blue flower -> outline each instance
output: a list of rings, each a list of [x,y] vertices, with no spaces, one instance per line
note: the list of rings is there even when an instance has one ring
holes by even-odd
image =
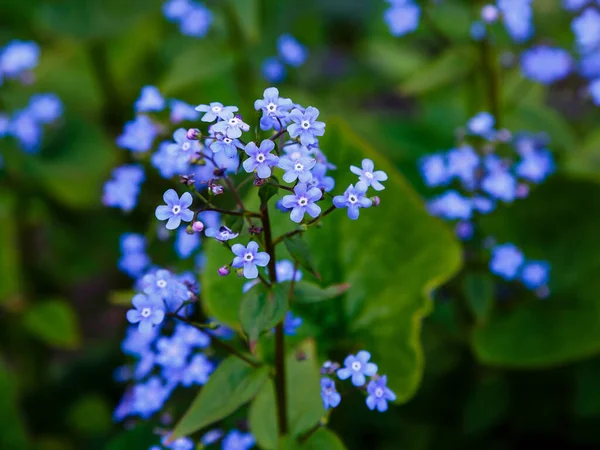
[[[306,47],[298,42],[294,37],[288,34],[284,34],[279,37],[277,41],[277,46],[279,54],[282,60],[287,64],[294,67],[299,67],[306,61],[308,54]]]
[[[189,234],[184,228],[178,229],[178,231],[175,243],[175,248],[177,253],[180,258],[185,259],[190,257],[196,249],[197,250],[200,246],[200,237],[198,233]]]
[[[182,220],[186,222],[192,221],[194,214],[189,208],[193,201],[190,192],[185,192],[180,199],[175,190],[169,189],[163,194],[163,199],[167,205],[161,205],[156,208],[155,215],[158,220],[168,220],[166,228],[170,230],[176,229],[180,224]]]
[[[157,341],[156,346],[158,353],[156,359],[157,364],[165,368],[179,369],[184,367],[191,350],[190,346],[186,344],[183,340],[178,337],[174,336],[172,337],[162,337]]]
[[[132,298],[132,303],[135,308],[127,311],[127,319],[131,324],[139,323],[139,331],[142,333],[148,333],[152,327],[159,324],[164,320],[165,314],[165,306],[161,299],[155,296],[148,296],[141,294],[137,294]]]
[[[187,36],[199,38],[204,37],[207,33],[214,19],[212,12],[204,6],[199,4],[193,4],[191,8],[185,14],[181,19],[179,28],[181,33]]]
[[[169,151],[171,145],[173,145],[170,141],[165,141],[160,144],[157,151],[152,155],[151,160],[152,165],[157,169],[163,178],[171,178],[176,175],[189,174],[192,170],[190,166],[190,154],[186,154],[186,152],[174,152]]]
[[[344,195],[336,196],[332,199],[334,204],[337,208],[348,208],[348,217],[353,220],[359,219],[359,208],[367,208],[372,206],[372,200],[365,197],[368,186],[364,183],[359,181],[355,186],[351,184],[345,191]]]
[[[264,59],[261,69],[262,74],[266,81],[273,83],[278,83],[282,82],[285,78],[286,74],[286,70],[284,65],[275,57]]]
[[[529,261],[523,266],[520,277],[522,282],[527,288],[533,290],[547,285],[549,278],[550,266],[548,262],[544,261]]]
[[[374,376],[377,372],[378,368],[376,364],[369,362],[371,356],[369,352],[363,350],[358,352],[356,355],[349,355],[344,361],[344,367],[338,370],[337,371],[337,375],[341,380],[345,380],[351,377],[352,384],[359,387],[364,385],[366,381],[365,376]]]
[[[9,126],[9,131],[18,141],[23,150],[28,153],[38,153],[42,138],[42,128],[40,124],[27,108],[14,113]]]
[[[279,159],[279,167],[283,169],[285,172],[282,178],[286,183],[292,183],[297,180],[301,183],[305,183],[312,178],[311,170],[316,164],[316,159],[309,157],[301,157],[295,160],[291,159],[286,155]]]
[[[251,434],[247,433],[242,433],[237,430],[233,430],[223,439],[222,444],[222,450],[248,450],[254,446],[255,442],[254,438]]]
[[[427,206],[430,213],[437,216],[450,220],[459,219],[467,220],[471,218],[473,210],[473,205],[471,200],[462,196],[454,190],[450,190],[436,198],[430,200]]]
[[[410,0],[406,0],[406,1],[394,3],[384,14],[384,19],[392,35],[398,37],[405,35],[416,30],[419,24],[420,16],[420,8]]]
[[[132,233],[126,233],[121,236],[120,243],[121,248],[122,252],[127,254],[132,253],[141,253],[145,252],[146,244],[146,240],[144,236],[140,234]]]
[[[212,131],[215,133],[221,133],[225,135],[230,138],[234,139],[239,138],[242,134],[250,129],[249,125],[242,120],[241,116],[237,115],[234,116],[231,112],[225,115],[225,119],[216,123],[212,126]]]
[[[429,187],[435,187],[446,184],[451,179],[446,163],[445,156],[439,152],[438,154],[434,154],[425,156],[420,159],[419,164],[420,171],[425,183]]]
[[[576,38],[577,44],[581,53],[587,53],[597,49],[600,44],[600,13],[594,8],[589,7],[578,17],[572,21],[571,27]]]
[[[208,446],[216,442],[224,436],[224,432],[222,430],[218,429],[212,429],[214,430],[210,430],[203,435],[200,441],[204,446]]]
[[[290,280],[294,279],[299,282],[302,278],[302,273],[300,269],[295,268],[294,263],[288,260],[282,260],[276,262],[276,272],[278,282],[292,281]]]
[[[572,59],[568,52],[560,48],[544,46],[537,46],[524,51],[521,56],[521,69],[524,76],[532,80],[545,84],[550,84],[565,78],[571,72],[572,66]]]
[[[471,146],[463,146],[449,151],[447,155],[448,161],[448,175],[458,177],[466,187],[471,187],[475,180],[475,172],[480,163],[480,158]]]
[[[135,165],[128,165],[115,168],[112,174],[113,178],[105,183],[103,193],[102,201],[107,206],[118,207],[127,212],[132,210],[135,207],[140,189],[140,184],[144,181],[145,177],[143,169],[139,166]]]
[[[257,243],[251,240],[246,247],[240,244],[236,244],[232,246],[232,250],[235,255],[232,265],[235,268],[243,268],[243,276],[248,279],[255,279],[258,275],[257,265],[263,267],[267,265],[270,259],[270,255],[265,252],[258,252],[259,247]]]
[[[368,396],[366,400],[366,404],[370,410],[374,410],[376,407],[379,412],[385,412],[388,408],[387,402],[396,400],[396,396],[387,386],[387,376],[384,375],[375,380],[371,380],[367,386],[367,390]]]
[[[372,187],[375,191],[380,191],[386,188],[381,184],[381,181],[385,181],[389,178],[386,173],[380,170],[378,171],[374,171],[374,164],[372,160],[365,158],[362,162],[362,169],[355,166],[350,167],[351,172],[359,176],[359,181],[364,183],[368,186]]]
[[[522,252],[514,245],[509,243],[509,244],[498,245],[493,248],[491,259],[489,265],[491,272],[507,280],[512,280],[517,276],[518,272],[525,260]]]
[[[235,157],[237,154],[237,148],[243,149],[244,145],[237,139],[233,139],[219,133],[214,136],[214,140],[210,139],[206,141],[212,140],[212,143],[210,145],[210,149],[216,154],[222,152],[229,158]]]
[[[154,86],[146,86],[141,89],[140,95],[134,104],[134,108],[136,112],[157,112],[162,111],[165,107],[166,103],[160,92],[158,88]]]
[[[204,231],[206,236],[214,238],[219,241],[227,241],[236,238],[240,233],[234,233],[232,230],[225,226],[220,226],[219,228],[213,227],[208,228]]]
[[[39,94],[31,96],[27,109],[35,120],[40,123],[45,124],[52,123],[62,116],[63,110],[63,106],[61,101],[57,95],[50,93],[48,94]]]
[[[201,145],[199,141],[195,140],[189,140],[187,137],[187,133],[185,129],[179,128],[174,132],[173,137],[175,143],[171,143],[167,149],[170,154],[175,155],[184,154],[189,159],[197,153],[201,151]]]
[[[179,100],[171,100],[170,105],[171,110],[170,117],[171,122],[175,124],[179,123],[183,121],[195,121],[199,119],[200,113],[191,105]]]
[[[170,437],[169,435],[165,435],[161,441],[161,444],[170,450],[193,450],[195,447],[194,442],[188,437],[182,437],[177,439],[173,441],[169,444],[166,443]]]
[[[590,78],[595,78],[600,76],[600,49],[595,51],[588,54],[582,56],[580,59],[579,69],[581,74],[585,77]]]
[[[600,78],[591,82],[588,88],[590,94],[595,105],[600,106]]]
[[[480,41],[484,39],[486,35],[487,31],[486,27],[484,23],[480,21],[474,21],[471,25],[470,30],[470,34],[471,38],[475,41]]]
[[[27,41],[11,40],[0,52],[0,75],[3,74],[10,78],[14,78],[20,75],[22,72],[34,69],[38,65],[40,53],[40,48],[35,42]]]
[[[515,171],[518,176],[534,183],[539,183],[546,179],[548,175],[552,174],[555,168],[553,159],[551,153],[548,151],[538,150],[526,153],[523,155],[523,159],[517,164]]]
[[[498,0],[497,5],[502,14],[504,25],[508,33],[515,42],[521,43],[526,41],[532,36],[534,31],[532,18],[533,14],[531,6],[532,0]]]
[[[176,22],[182,20],[191,9],[192,7],[190,0],[168,0],[163,4],[162,9],[164,15],[169,21]]]
[[[228,106],[226,107],[222,104],[218,102],[213,102],[208,105],[204,104],[199,105],[194,109],[197,111],[206,113],[200,119],[204,122],[213,122],[218,119],[224,120],[228,120],[234,113],[238,111],[238,108],[234,106]]]
[[[302,325],[303,321],[302,317],[297,317],[293,315],[291,311],[287,311],[284,321],[284,330],[285,334],[291,336],[296,335],[298,328]]]
[[[294,194],[284,196],[282,200],[283,207],[292,208],[290,216],[291,220],[297,223],[301,222],[307,212],[312,218],[316,218],[321,213],[321,208],[314,203],[322,198],[322,193],[320,189],[316,188],[310,188],[309,190],[305,183],[299,183],[294,188]]]
[[[490,113],[484,112],[480,112],[468,121],[467,125],[467,129],[469,133],[483,137],[487,139],[491,136],[494,130],[495,119]]]
[[[292,110],[288,117],[295,123],[290,124],[287,129],[291,137],[300,139],[300,143],[304,146],[315,144],[316,140],[316,136],[322,136],[324,133],[325,123],[316,120],[319,115],[319,109],[309,106],[304,113],[299,109]]]
[[[321,378],[320,385],[321,383],[321,394],[323,405],[325,409],[334,408],[340,404],[341,400],[341,396],[336,390],[334,381],[329,378],[323,377],[325,378]]]
[[[140,333],[138,327],[131,326],[127,328],[126,335],[121,344],[121,350],[126,354],[133,356],[141,356],[149,351],[150,346],[156,337],[158,328],[151,328],[149,333]]]
[[[496,169],[487,174],[483,179],[481,183],[481,189],[491,196],[497,199],[502,200],[505,202],[511,202],[516,198],[517,182],[514,176],[504,169]]]
[[[591,1],[589,0],[563,0],[562,2],[564,8],[571,11],[575,11],[580,9],[588,3]]]
[[[170,394],[170,390],[163,385],[159,377],[153,376],[144,384],[135,385],[133,389],[133,399],[132,412],[137,414],[146,419],[159,410],[160,410]]]
[[[207,382],[211,374],[214,369],[214,365],[202,354],[198,354],[193,357],[183,373],[181,380],[181,384],[186,387],[188,387],[194,384],[203,385]]]
[[[330,192],[335,187],[335,182],[332,177],[326,176],[327,168],[326,164],[318,163],[313,168],[311,171],[312,175],[311,179],[307,181],[307,186],[310,188],[316,187],[317,188],[322,189],[326,192]]]
[[[190,325],[181,322],[177,322],[175,330],[173,336],[181,339],[184,343],[192,348],[207,348],[210,344],[210,338],[207,334],[196,328]]]
[[[243,167],[247,173],[253,173],[256,169],[257,176],[264,179],[271,176],[271,167],[276,166],[279,161],[279,157],[270,153],[274,149],[275,145],[272,141],[267,139],[262,141],[259,148],[254,142],[248,143],[245,148],[245,152],[250,157],[243,162]]]
[[[144,269],[150,265],[150,258],[145,253],[145,248],[146,244],[145,239],[142,235],[128,233],[121,236],[121,246],[122,256],[118,263],[119,267],[122,271],[135,278],[136,278],[142,275]]]
[[[259,99],[255,101],[254,106],[257,111],[262,110],[263,114],[260,121],[260,126],[262,130],[269,130],[273,128],[277,130],[281,129],[280,123],[286,123],[286,117],[293,106],[291,99],[279,97],[279,93],[278,89],[274,87],[270,87],[265,90],[263,95],[263,99]]]
[[[132,121],[127,122],[124,127],[123,132],[116,140],[117,145],[123,148],[136,152],[144,152],[151,149],[158,132],[157,128],[151,120],[146,115],[139,115]]]

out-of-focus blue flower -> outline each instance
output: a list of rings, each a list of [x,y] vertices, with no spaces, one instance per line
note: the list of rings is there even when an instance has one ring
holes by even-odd
[[[515,42],[521,43],[526,41],[534,34],[533,19],[533,14],[531,4],[532,0],[498,0],[497,5],[502,13],[504,25],[508,33]]]
[[[206,446],[210,445],[216,442],[224,436],[224,432],[222,430],[218,429],[214,429],[205,433],[201,439],[201,443]]]
[[[534,290],[543,286],[547,285],[549,278],[550,266],[548,262],[544,261],[529,261],[522,267],[520,278],[524,285],[529,289]]]
[[[168,141],[163,141],[158,147],[157,151],[152,155],[151,160],[152,165],[157,169],[162,177],[167,179],[177,175],[189,174],[191,172],[190,159],[190,155],[183,152],[171,152],[170,147],[172,143]]]
[[[200,113],[191,105],[179,100],[170,100],[170,106],[171,110],[170,115],[170,119],[172,123],[177,124],[183,121],[197,121],[200,117]]]
[[[166,400],[168,399],[170,392],[162,383],[159,377],[153,375],[146,383],[135,385],[133,389],[133,401],[132,412],[146,419],[156,412],[161,409]]]
[[[158,327],[153,327],[149,333],[140,333],[137,326],[131,326],[127,328],[126,335],[121,344],[121,350],[128,355],[141,357],[144,353],[148,352],[151,344],[157,336]]]
[[[372,200],[364,196],[368,188],[368,186],[364,183],[359,181],[355,186],[351,184],[345,191],[344,195],[336,196],[332,199],[334,204],[337,208],[348,208],[348,217],[353,220],[358,219],[360,212],[360,208],[367,208],[372,206]]]
[[[302,273],[300,269],[295,269],[294,265],[291,261],[287,260],[276,261],[276,272],[278,282],[292,281],[290,280],[294,279],[299,282],[302,278]]]
[[[189,222],[193,219],[194,213],[189,208],[193,201],[191,194],[188,192],[185,192],[180,199],[175,190],[169,189],[164,194],[163,199],[167,205],[161,205],[156,208],[155,214],[158,220],[162,221],[167,220],[166,228],[170,230],[176,229],[180,225],[181,221]]]
[[[470,187],[475,181],[475,172],[480,163],[480,158],[471,146],[464,146],[450,150],[447,154],[448,166],[447,171],[450,176],[459,178],[466,187]]]
[[[378,368],[376,364],[369,362],[371,356],[369,352],[363,350],[358,352],[356,355],[348,355],[344,361],[344,367],[338,370],[337,371],[337,375],[340,379],[345,380],[351,377],[352,385],[359,387],[364,385],[366,381],[365,376],[374,376],[377,372]]]
[[[490,172],[484,177],[481,183],[481,189],[494,198],[507,202],[512,202],[516,197],[517,182],[514,176],[506,170],[498,169]]]
[[[588,89],[591,96],[592,100],[595,105],[600,106],[600,78],[591,82]]]
[[[275,155],[271,154],[271,152],[275,147],[274,143],[270,140],[262,140],[259,147],[253,142],[248,143],[245,148],[245,152],[249,157],[243,163],[244,170],[248,173],[256,172],[258,177],[263,178],[267,178],[271,176],[271,168],[277,165],[279,158]]]
[[[158,88],[154,86],[146,86],[141,89],[140,95],[134,104],[134,108],[137,113],[146,112],[157,112],[162,111],[165,107],[166,103]]]
[[[555,168],[554,162],[551,153],[546,150],[539,150],[523,154],[523,159],[517,164],[515,171],[518,176],[528,181],[539,183],[546,179],[549,175],[553,173]]]
[[[153,296],[147,296],[142,294],[138,294],[133,297],[132,302],[135,309],[132,309],[127,312],[127,319],[131,324],[139,323],[139,331],[142,333],[148,333],[152,327],[162,322],[165,316],[164,305],[161,299]]]
[[[264,59],[261,69],[264,79],[269,82],[274,83],[280,83],[285,79],[286,75],[286,69],[284,65],[275,57]]]
[[[137,278],[143,274],[144,269],[150,265],[150,259],[146,254],[146,243],[145,239],[142,235],[131,233],[127,233],[121,236],[121,248],[122,256],[119,262],[119,267],[122,271],[135,278]]]
[[[246,247],[240,244],[236,244],[232,246],[232,252],[236,255],[231,266],[237,268],[243,268],[243,274],[245,278],[250,279],[257,278],[258,274],[257,266],[263,267],[267,265],[270,259],[270,255],[267,253],[258,251],[259,247],[257,243],[251,240]]]
[[[600,77],[600,49],[585,55],[582,55],[579,62],[579,70],[582,75],[587,78],[595,78]]]
[[[184,228],[178,229],[177,237],[175,243],[175,248],[177,253],[180,258],[185,259],[190,257],[200,246],[200,237],[198,233],[189,234]]]
[[[308,56],[308,51],[305,46],[301,44],[292,36],[288,34],[284,34],[277,39],[277,46],[279,54],[284,63],[294,67],[298,67],[304,64]]]
[[[34,42],[28,41],[12,40],[0,52],[0,73],[9,78],[14,78],[20,75],[22,72],[32,70],[38,65],[40,53],[40,47]]]
[[[126,212],[131,211],[136,205],[141,183],[144,181],[145,177],[142,167],[135,165],[125,165],[117,168],[113,170],[112,179],[105,183],[102,201],[104,205],[119,208]]]
[[[317,188],[322,189],[326,192],[330,192],[335,187],[335,182],[332,177],[326,176],[327,168],[326,164],[318,163],[313,168],[311,171],[312,175],[311,179],[307,181],[307,186],[310,188],[316,187]]]
[[[325,409],[334,408],[340,404],[341,400],[341,396],[336,390],[334,381],[329,378],[322,378],[320,382],[321,386],[321,394],[323,405]]]
[[[135,119],[126,123],[124,127],[123,132],[116,140],[117,145],[123,148],[128,149],[134,152],[144,152],[151,149],[158,132],[156,125],[145,115],[138,115]]]
[[[470,199],[464,197],[454,190],[450,190],[435,198],[429,201],[427,206],[430,213],[436,216],[451,220],[458,219],[467,220],[471,218],[473,210],[473,205]]]
[[[516,277],[525,260],[522,252],[513,244],[507,243],[509,244],[497,245],[492,250],[492,254],[489,265],[491,272],[502,277],[506,280],[511,280]]]
[[[435,187],[446,184],[451,178],[447,166],[445,155],[438,153],[436,154],[428,155],[421,158],[419,162],[419,168],[425,184],[429,187]]]
[[[321,207],[314,203],[322,198],[322,193],[320,189],[316,188],[310,188],[309,190],[305,183],[299,183],[294,188],[294,194],[284,196],[282,200],[283,207],[292,208],[290,217],[293,222],[300,223],[306,214],[315,219],[321,212]]]
[[[296,108],[289,113],[289,118],[294,122],[287,127],[291,138],[299,138],[302,145],[307,146],[315,144],[317,136],[323,136],[325,129],[325,123],[316,120],[319,115],[319,109],[310,106],[303,112]]]
[[[181,381],[181,385],[188,387],[194,384],[203,385],[207,382],[211,374],[214,369],[214,365],[202,354],[198,354],[193,357],[183,373]]]
[[[580,9],[587,4],[592,0],[562,0],[562,3],[565,9],[572,11],[575,11]]]
[[[472,223],[468,221],[461,221],[456,224],[455,229],[455,233],[458,238],[462,240],[468,240],[472,238],[474,233],[474,227]]]
[[[302,325],[303,321],[302,317],[297,317],[293,315],[291,311],[287,311],[284,321],[284,331],[286,335],[296,335],[298,328]]]
[[[594,50],[598,50],[600,43],[600,13],[597,9],[589,7],[581,15],[573,20],[571,26],[572,30],[575,35],[578,47],[581,53],[587,53]]]
[[[568,52],[560,48],[544,46],[537,46],[524,51],[521,56],[521,69],[523,74],[526,78],[546,84],[550,84],[565,78],[572,71],[572,59]]]
[[[366,401],[367,406],[371,410],[377,409],[380,412],[385,412],[388,408],[387,402],[396,400],[396,396],[387,386],[387,376],[383,375],[379,379],[371,380],[367,386],[367,391],[368,395]]]
[[[183,341],[183,343],[193,348],[207,348],[210,344],[210,339],[208,335],[200,330],[190,325],[184,323],[178,322],[176,326],[175,332],[173,336]]]
[[[42,138],[42,128],[40,124],[33,115],[29,109],[24,109],[14,113],[9,126],[9,133],[19,141],[19,144],[24,151],[28,153],[37,153],[39,150]]]
[[[161,444],[170,450],[193,450],[195,447],[194,442],[188,437],[182,437],[175,440],[169,444],[166,444],[170,436],[166,434],[161,441]]]
[[[471,38],[475,41],[480,41],[484,38],[485,38],[487,31],[486,27],[484,23],[480,21],[476,21],[471,24],[470,30],[470,34]]]
[[[197,38],[202,38],[207,34],[214,19],[212,12],[202,4],[194,3],[191,7],[180,20],[179,26],[180,32],[184,35]]]
[[[62,116],[63,110],[63,106],[61,101],[57,95],[50,93],[46,94],[36,94],[31,97],[27,109],[34,119],[38,122],[44,124],[52,123]]]
[[[477,135],[487,139],[493,134],[495,122],[495,118],[490,113],[486,112],[480,112],[468,121],[467,125],[467,129],[470,134]]]
[[[183,19],[192,8],[192,4],[190,0],[168,0],[163,4],[162,9],[164,16],[169,20],[173,22],[178,22]]]
[[[183,340],[178,337],[174,336],[172,337],[162,337],[157,341],[156,345],[158,353],[157,352],[156,363],[165,368],[179,369],[185,366],[186,362],[191,350],[190,346],[186,344]]]
[[[420,8],[411,0],[408,0],[394,3],[384,12],[384,19],[387,24],[391,34],[394,36],[399,37],[414,31],[416,30],[419,24],[420,16]]]
[[[255,442],[254,438],[251,434],[247,433],[242,433],[237,430],[233,430],[226,435],[222,442],[222,450],[248,450],[254,446]]]

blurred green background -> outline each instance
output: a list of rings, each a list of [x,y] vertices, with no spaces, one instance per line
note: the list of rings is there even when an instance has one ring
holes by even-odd
[[[387,157],[412,186],[392,191],[396,196],[429,195],[417,176],[418,157],[454,145],[454,130],[487,106],[478,46],[469,40],[469,27],[477,9],[470,1],[448,1],[425,5],[436,28],[451,39],[448,43],[424,24],[412,35],[398,39],[391,37],[381,17],[387,3],[377,0],[206,0],[216,19],[207,38],[187,38],[161,16],[161,0],[2,0],[0,7],[0,46],[14,38],[38,41],[43,51],[33,85],[0,87],[3,109],[9,111],[22,107],[33,92],[56,92],[66,105],[63,121],[46,134],[40,155],[26,155],[9,139],[0,140],[4,165],[0,175],[0,448],[47,450],[145,448],[143,440],[152,427],[123,434],[123,426],[112,422],[112,412],[124,389],[113,381],[113,370],[126,361],[119,348],[126,324],[123,308],[110,303],[111,292],[130,289],[131,281],[117,270],[119,235],[130,231],[145,232],[162,188],[145,183],[138,211],[128,215],[101,206],[102,186],[114,167],[132,158],[113,143],[125,122],[133,117],[132,105],[143,85],[156,85],[165,95],[196,104],[217,100],[248,112],[268,85],[259,72],[263,60],[276,52],[275,41],[282,33],[290,33],[309,48],[310,58],[278,87],[296,102],[318,106],[325,121],[335,118]],[[549,89],[523,80],[517,68],[508,68],[502,73],[502,122],[511,130],[544,131],[550,134],[559,172],[526,199],[500,209],[481,223],[486,231],[501,240],[514,242],[533,258],[546,258],[552,263],[552,296],[544,302],[526,295],[498,303],[474,321],[466,304],[452,297],[437,300],[432,314],[422,320],[421,339],[425,363],[417,360],[414,378],[420,385],[414,398],[384,415],[366,412],[361,395],[349,396],[330,423],[350,449],[516,449],[539,445],[552,448],[588,449],[600,447],[600,277],[600,138],[597,112],[579,98],[580,82],[573,77]],[[556,1],[536,1],[537,38],[572,47],[569,19]],[[417,236],[424,249],[442,224],[430,218],[432,233]],[[420,284],[409,289],[421,293],[437,283],[415,273]],[[402,217],[387,217],[392,223],[411,224],[411,209]],[[393,241],[401,265],[404,243]],[[390,195],[381,207],[400,200]],[[457,292],[470,292],[460,283],[455,283]],[[508,40],[498,45],[510,50]]]

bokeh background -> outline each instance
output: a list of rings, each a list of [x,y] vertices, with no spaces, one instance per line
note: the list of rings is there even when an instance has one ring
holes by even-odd
[[[417,162],[422,155],[453,147],[456,130],[476,113],[486,109],[486,76],[469,30],[480,9],[476,2],[452,0],[424,3],[428,16],[416,32],[401,38],[392,37],[382,17],[388,5],[382,0],[206,0],[216,17],[206,38],[185,36],[161,14],[161,0],[2,0],[0,7],[0,46],[14,39],[37,41],[41,48],[40,62],[28,83],[6,82],[0,87],[0,113],[22,109],[34,93],[53,92],[65,105],[62,118],[45,129],[39,154],[25,153],[14,138],[0,138],[0,447],[8,450],[143,449],[152,425],[127,431],[111,417],[124,389],[112,375],[126,360],[119,349],[126,323],[117,293],[131,289],[131,280],[117,269],[120,236],[126,232],[145,232],[153,222],[152,213],[164,186],[150,175],[143,188],[138,209],[129,214],[102,206],[102,188],[113,168],[134,158],[114,143],[125,122],[133,117],[133,104],[144,85],[156,85],[164,95],[196,104],[217,100],[253,112],[253,102],[269,85],[261,71],[264,60],[275,55],[277,37],[289,32],[308,48],[309,56],[303,67],[289,68],[279,90],[299,103],[318,105],[325,120],[336,117],[388,158],[423,198],[431,195],[420,179]],[[548,134],[558,171],[528,198],[503,207],[483,221],[484,228],[499,239],[516,243],[529,255],[550,260],[552,268],[551,296],[543,301],[525,291],[496,301],[488,318],[476,323],[454,293],[460,283],[435,302],[433,313],[423,320],[420,339],[424,350],[424,373],[415,397],[384,415],[366,412],[361,396],[349,397],[330,424],[351,449],[519,449],[541,444],[546,448],[588,449],[600,447],[600,286],[597,274],[600,269],[600,142],[598,110],[585,98],[583,81],[574,75],[548,88],[525,79],[510,62],[503,70],[501,103],[504,127]],[[573,48],[569,16],[556,0],[536,0],[536,40]],[[499,37],[498,46],[516,55],[523,48]],[[401,262],[402,244],[389,242]]]

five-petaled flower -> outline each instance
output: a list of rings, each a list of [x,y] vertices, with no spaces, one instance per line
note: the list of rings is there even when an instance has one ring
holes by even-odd
[[[169,154],[174,156],[179,155],[186,155],[189,157],[193,156],[195,153],[201,150],[201,145],[199,141],[195,140],[189,140],[187,137],[187,132],[184,128],[180,128],[174,132],[173,137],[175,143],[168,144],[167,151]]]
[[[356,220],[359,216],[359,208],[367,208],[372,206],[372,201],[364,196],[368,188],[367,184],[361,181],[359,181],[355,186],[351,184],[345,191],[344,195],[334,197],[333,202],[337,208],[348,208],[348,217],[353,220]]]
[[[139,323],[138,327],[140,332],[145,333],[149,333],[153,326],[160,324],[163,320],[165,316],[165,306],[162,300],[156,296],[147,296],[143,294],[138,294],[133,297],[132,302],[135,309],[131,309],[126,313],[127,319],[130,323]]]
[[[322,191],[319,189],[314,187],[309,189],[305,183],[300,183],[294,187],[294,195],[287,195],[282,198],[282,203],[285,208],[292,208],[290,216],[291,220],[297,223],[300,223],[304,217],[304,213],[308,213],[311,217],[315,218],[321,213],[321,208],[314,203],[322,198]]]
[[[235,268],[243,268],[243,276],[248,279],[255,279],[258,275],[258,271],[257,266],[265,267],[269,263],[270,255],[265,252],[258,252],[259,247],[257,243],[251,240],[246,247],[240,244],[236,244],[232,246],[232,250],[235,255],[232,265]]]
[[[164,194],[163,198],[166,204],[167,205],[161,205],[156,208],[155,214],[158,220],[167,220],[166,228],[170,230],[176,229],[180,224],[182,220],[186,222],[192,221],[194,214],[189,208],[193,201],[190,192],[185,192],[180,199],[175,190],[169,189]]]
[[[365,158],[362,162],[362,169],[355,166],[351,166],[350,169],[353,173],[359,176],[359,181],[364,182],[367,186],[371,186],[375,191],[380,191],[386,188],[379,182],[388,180],[388,178],[386,173],[380,170],[378,171],[374,171],[374,164],[372,160]]]
[[[247,131],[251,128],[247,123],[243,122],[241,115],[233,115],[232,112],[224,115],[225,119],[216,123],[212,127],[212,131],[215,133],[221,133],[232,139],[236,139],[240,137],[242,133]]]
[[[304,113],[297,108],[291,111],[289,117],[294,123],[290,124],[287,129],[291,137],[300,139],[300,143],[304,146],[313,145],[316,141],[316,136],[323,136],[325,128],[325,123],[316,120],[319,114],[319,109],[309,106]]]
[[[355,386],[362,386],[365,384],[366,380],[365,376],[374,376],[377,372],[378,368],[376,364],[368,362],[371,356],[369,352],[363,350],[358,352],[356,355],[349,355],[344,361],[345,367],[338,370],[337,375],[340,379],[344,380],[351,377],[352,384]]]
[[[213,102],[208,105],[202,104],[196,107],[195,110],[201,112],[205,113],[201,119],[204,122],[213,122],[218,119],[225,120],[229,119],[234,113],[238,111],[238,108],[234,106],[225,106],[218,102]]]
[[[336,390],[334,381],[329,378],[325,377],[321,379],[321,394],[323,405],[325,409],[334,408],[338,406],[341,400],[341,396]]]
[[[316,159],[307,156],[305,157],[300,157],[294,160],[286,156],[279,159],[279,167],[286,171],[282,177],[285,182],[290,183],[294,182],[297,178],[302,183],[308,182],[312,177],[311,169],[316,165]]]
[[[376,408],[380,412],[385,412],[388,408],[387,402],[396,400],[396,395],[387,386],[387,376],[383,375],[377,379],[371,380],[367,386],[367,391],[368,395],[366,402],[368,408],[372,410]]]
[[[291,99],[279,97],[279,93],[278,89],[274,87],[269,87],[264,92],[264,98],[256,100],[254,104],[256,110],[262,110],[263,114],[260,123],[261,130],[268,130],[272,128],[279,130],[286,120],[285,117],[293,106]]]
[[[255,170],[259,178],[267,178],[271,176],[271,167],[275,166],[279,161],[279,157],[270,153],[274,148],[274,143],[270,140],[263,140],[258,148],[255,143],[251,142],[246,145],[245,152],[250,157],[243,162],[243,166],[246,172],[251,173]]]
[[[226,226],[222,226],[217,229],[212,227],[205,230],[205,236],[212,237],[220,241],[225,241],[230,240],[235,238],[240,234],[234,232]]]

